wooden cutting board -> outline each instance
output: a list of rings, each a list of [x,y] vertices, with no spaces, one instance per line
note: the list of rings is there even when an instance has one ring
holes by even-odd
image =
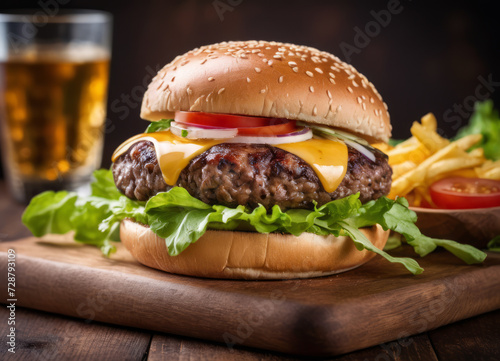
[[[409,342],[406,337],[462,319],[500,308],[500,255],[491,253],[482,265],[468,266],[446,252],[437,252],[417,261],[426,269],[422,275],[413,276],[400,266],[392,264],[378,257],[357,269],[343,274],[315,279],[279,281],[234,281],[202,279],[173,275],[150,269],[137,263],[124,248],[118,246],[118,252],[109,259],[102,257],[98,249],[65,240],[27,238],[17,241],[0,243],[0,275],[7,275],[7,249],[14,248],[16,253],[16,305],[83,318],[86,322],[99,321],[222,342],[229,347],[240,345],[310,356],[336,355],[398,339],[401,344]],[[2,299],[7,300],[6,276],[1,276]],[[410,247],[403,247],[394,255],[407,256],[412,254]]]

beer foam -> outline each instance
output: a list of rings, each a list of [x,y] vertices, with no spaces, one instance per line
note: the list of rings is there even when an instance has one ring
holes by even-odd
[[[8,54],[6,61],[37,62],[52,62],[54,61],[73,62],[77,63],[100,60],[107,60],[110,58],[110,54],[109,50],[91,43],[71,42],[72,43],[48,44],[32,44],[23,48],[16,53]]]

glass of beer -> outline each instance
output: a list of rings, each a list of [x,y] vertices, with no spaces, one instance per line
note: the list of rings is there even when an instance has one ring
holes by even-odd
[[[111,40],[112,16],[106,12],[81,10],[65,11],[54,8],[32,14],[24,13],[0,14],[0,112],[2,155],[5,176],[13,196],[20,201],[25,202],[44,190],[81,190],[87,188],[92,173],[101,163],[105,121]]]

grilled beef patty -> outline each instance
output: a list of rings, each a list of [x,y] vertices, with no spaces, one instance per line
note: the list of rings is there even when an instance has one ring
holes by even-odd
[[[235,144],[223,143],[215,146],[191,160],[187,167],[182,170],[176,185],[185,188],[193,196],[209,204],[218,204],[232,207],[243,205],[254,208],[262,204],[268,209],[277,203],[282,209],[301,208],[311,209],[315,200],[319,205],[360,192],[360,200],[364,203],[388,194],[390,189],[392,170],[383,154],[375,153],[376,159],[374,163],[353,148],[348,146],[348,166],[346,176],[336,190],[331,193],[326,192],[316,174],[308,164],[297,156],[281,149],[266,144]],[[157,159],[154,145],[148,141],[140,141],[132,146],[127,152],[119,157],[113,166],[113,173],[116,186],[129,198],[144,201],[159,193],[171,189],[164,181]]]

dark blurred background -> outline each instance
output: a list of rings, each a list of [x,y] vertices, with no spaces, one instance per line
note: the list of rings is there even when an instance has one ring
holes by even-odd
[[[494,99],[496,105],[500,106],[500,36],[496,1],[378,1],[208,0],[167,1],[163,0],[119,1],[87,0],[1,0],[0,10],[31,8],[39,10],[50,3],[64,4],[60,8],[101,9],[114,14],[114,33],[108,104],[109,125],[106,139],[103,166],[109,166],[111,153],[123,140],[145,129],[148,123],[139,118],[140,103],[145,89],[153,74],[177,55],[201,45],[227,40],[273,40],[308,45],[330,52],[351,63],[374,83],[388,105],[393,127],[393,138],[407,138],[411,122],[432,111],[438,119],[440,130],[447,136],[453,136],[459,127],[466,124],[473,101],[486,95]]]

